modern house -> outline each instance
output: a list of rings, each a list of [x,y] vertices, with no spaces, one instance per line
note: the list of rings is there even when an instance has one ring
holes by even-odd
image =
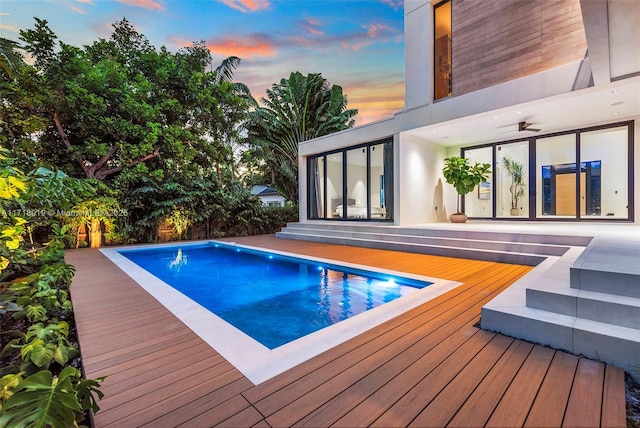
[[[640,109],[640,2],[632,0],[489,0],[485,1],[461,0],[434,1],[406,0],[405,6],[405,107],[391,118],[301,143],[299,147],[301,222],[324,220],[339,221],[386,222],[400,227],[446,220],[456,210],[456,193],[445,183],[441,173],[445,156],[457,155],[493,165],[491,179],[464,199],[464,210],[470,218],[503,220],[639,222],[640,178],[637,162]],[[505,160],[517,163],[525,174],[522,195],[514,201],[510,192],[511,178],[505,168]]]
[[[640,164],[640,0],[405,0],[405,107],[390,118],[299,144],[300,223],[288,225],[278,237],[534,265],[534,270],[482,308],[482,327],[611,363],[636,373],[640,349]],[[444,158],[458,155],[492,165],[489,179],[463,198],[463,209],[476,225],[448,227],[448,216],[456,211],[457,193],[443,178]],[[514,168],[522,177],[518,189],[512,188]],[[571,237],[568,229],[581,229]]]

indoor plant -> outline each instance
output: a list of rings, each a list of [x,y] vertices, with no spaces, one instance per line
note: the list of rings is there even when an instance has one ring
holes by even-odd
[[[511,177],[511,183],[509,187],[509,190],[511,194],[511,205],[510,214],[515,216],[519,215],[520,208],[519,207],[519,199],[523,196],[525,191],[524,174],[524,165],[513,160],[505,156],[502,160],[502,164],[506,172]]]
[[[461,222],[463,223],[467,221],[467,217],[460,209],[460,201],[461,197],[469,193],[480,183],[486,181],[490,170],[490,164],[486,163],[479,163],[469,164],[468,159],[457,156],[445,158],[445,166],[443,170],[443,174],[446,182],[454,186],[458,194],[457,203],[457,211],[449,217],[452,222]]]

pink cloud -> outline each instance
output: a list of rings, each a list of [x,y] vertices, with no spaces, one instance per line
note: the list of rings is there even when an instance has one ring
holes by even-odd
[[[207,47],[214,53],[225,56],[237,56],[244,59],[254,57],[271,57],[275,56],[275,45],[271,39],[267,36],[262,34],[252,34],[246,37],[225,37],[207,42]]]
[[[303,28],[313,35],[324,35],[324,33],[319,27],[321,26],[321,22],[315,18],[307,17],[304,23],[302,24],[301,24]]]
[[[251,12],[255,12],[259,10],[268,9],[271,5],[269,0],[218,0],[222,3],[226,5],[231,8],[238,10],[244,13]]]
[[[154,0],[116,0],[119,2],[131,6],[138,7],[150,10],[156,10],[160,11],[164,10],[164,6],[160,3]]]
[[[95,4],[93,0],[75,0],[79,3],[84,3],[88,4],[93,5]]]
[[[394,9],[394,10],[398,10],[402,8],[404,3],[404,0],[382,0],[382,3],[387,5]]]
[[[379,33],[389,32],[390,33],[394,33],[395,31],[393,28],[387,25],[383,24],[374,24],[376,23],[366,26],[364,25],[361,27],[367,29],[367,35],[372,38],[378,37]]]
[[[67,4],[67,7],[72,11],[75,13],[80,14],[86,15],[88,13],[82,9],[78,7],[73,5]]]

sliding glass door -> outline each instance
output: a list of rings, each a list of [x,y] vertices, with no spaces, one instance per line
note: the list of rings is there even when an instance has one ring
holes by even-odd
[[[308,218],[313,219],[372,220],[393,220],[393,144],[390,139],[383,142],[377,142],[311,157],[308,160],[309,181],[308,186]]]
[[[586,220],[594,219],[629,220],[633,217],[633,185],[632,180],[634,164],[630,155],[633,151],[633,122],[626,122],[613,125],[576,130],[548,136],[532,136],[524,140],[518,140],[462,149],[463,156],[471,161],[493,164],[491,178],[478,186],[477,190],[465,196],[465,211],[471,218]]]

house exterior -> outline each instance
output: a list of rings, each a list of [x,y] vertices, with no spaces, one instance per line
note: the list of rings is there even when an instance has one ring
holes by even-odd
[[[252,187],[251,194],[259,197],[262,202],[264,206],[274,207],[275,206],[285,206],[285,198],[279,194],[276,190],[268,186],[262,185],[257,185]]]
[[[470,218],[521,221],[597,221],[639,223],[640,179],[638,164],[640,125],[640,1],[628,0],[447,0],[441,1],[405,0],[405,107],[390,118],[299,144],[300,222],[354,221],[403,226],[446,221],[456,209],[457,196],[453,187],[446,183],[441,173],[446,157],[456,155],[493,165],[490,179],[462,199],[464,210]],[[514,166],[522,172],[521,192],[512,193],[512,177],[509,172]]]

